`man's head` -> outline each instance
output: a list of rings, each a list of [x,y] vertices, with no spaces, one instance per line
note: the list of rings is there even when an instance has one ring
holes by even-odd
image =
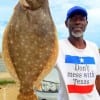
[[[77,6],[73,6],[75,7],[70,8],[67,13],[67,17],[66,18],[65,23],[69,30],[70,35],[74,37],[82,37],[83,36],[83,32],[84,32],[88,22],[87,20],[87,16],[88,16],[87,12],[84,8]]]

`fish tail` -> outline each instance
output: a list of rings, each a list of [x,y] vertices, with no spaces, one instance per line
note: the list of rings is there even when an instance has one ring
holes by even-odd
[[[21,93],[17,96],[17,100],[38,100],[38,99],[35,93],[34,94],[34,90],[32,93],[27,93],[23,94]]]

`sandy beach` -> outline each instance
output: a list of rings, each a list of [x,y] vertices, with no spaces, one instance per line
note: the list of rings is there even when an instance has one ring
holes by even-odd
[[[17,100],[18,91],[18,87],[16,86],[4,86],[6,87],[2,87],[0,90],[0,100]]]
[[[17,100],[17,97],[19,93],[19,85],[18,84],[7,84],[7,85],[0,85],[0,100]],[[0,80],[13,80],[13,77],[9,74],[9,72],[0,72]],[[56,100],[55,98],[56,98],[57,94],[56,95],[55,94],[54,95],[52,94],[53,95],[49,94],[49,95],[46,94],[43,94],[43,95],[40,94],[39,93],[40,97],[43,97],[44,98],[45,97],[45,98],[48,98],[48,100],[51,100],[51,98],[54,98],[54,99],[52,99],[52,100]],[[45,95],[43,96],[43,95]],[[47,97],[47,96],[49,96]],[[49,76],[48,77],[49,77]],[[38,95],[38,94],[37,95]],[[53,97],[54,96],[54,97]],[[40,99],[39,99],[40,100]]]
[[[19,93],[19,85],[17,84],[9,84],[5,85],[0,85],[0,100],[17,100],[17,97]],[[9,72],[5,71],[7,72],[0,72],[0,80],[14,80],[12,76],[11,76]],[[50,73],[46,78],[46,80],[51,81],[59,82],[58,81],[57,77],[56,80],[54,77],[51,77],[52,75],[56,77],[58,76],[57,75],[56,73],[55,75],[56,71],[55,69],[51,71],[51,75]],[[44,94],[44,97],[48,95]],[[53,99],[51,100],[55,100],[57,99]],[[47,99],[50,100],[52,99]],[[54,79],[53,80],[53,78],[54,78]],[[43,97],[43,96],[42,95],[42,97]],[[50,98],[51,98],[51,97],[50,96]]]
[[[19,89],[17,84],[8,84],[6,85],[0,85],[0,100],[17,100],[18,91]],[[7,72],[0,72],[0,80],[12,80],[13,79],[9,73]]]

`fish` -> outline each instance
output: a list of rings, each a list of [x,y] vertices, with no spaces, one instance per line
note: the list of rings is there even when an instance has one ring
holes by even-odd
[[[34,90],[38,87],[41,82],[45,77],[45,76],[49,74],[49,73],[53,68],[56,62],[58,54],[58,41],[57,30],[50,11],[49,4],[48,0],[19,0],[14,9],[12,16],[11,16],[7,25],[5,28],[3,35],[2,50],[2,55],[7,68],[12,76],[13,76],[15,80],[19,82],[20,86],[19,90],[19,94],[17,97],[18,100],[38,100],[38,98]]]

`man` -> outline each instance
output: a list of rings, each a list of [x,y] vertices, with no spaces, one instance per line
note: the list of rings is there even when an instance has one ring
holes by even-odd
[[[84,40],[83,36],[87,25],[88,23],[88,15],[87,11],[83,8],[78,6],[75,6],[68,10],[67,17],[66,16],[65,24],[69,31],[69,35],[68,39],[62,40],[59,43],[59,53],[57,63],[57,69],[59,73],[60,83],[59,91],[58,100],[100,100],[100,95],[99,97],[100,91],[100,57],[98,49],[96,45],[90,41]]]

